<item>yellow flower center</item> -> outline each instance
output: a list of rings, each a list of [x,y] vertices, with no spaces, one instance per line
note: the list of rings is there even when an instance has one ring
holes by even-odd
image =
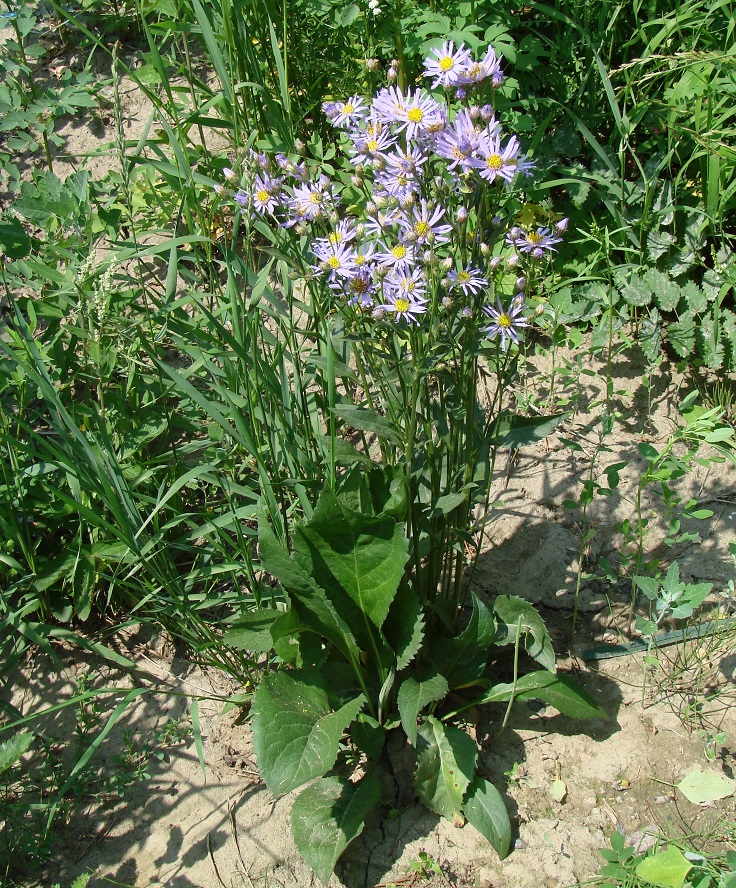
[[[498,326],[504,328],[508,328],[512,326],[512,321],[508,314],[502,313],[499,317],[497,321]]]
[[[396,312],[403,313],[409,310],[410,304],[409,300],[402,298],[397,298],[395,301]]]
[[[465,283],[470,279],[471,275],[466,271],[462,271],[458,273],[457,280],[461,284]]]
[[[256,192],[256,200],[260,203],[267,203],[270,197],[269,193],[265,189],[261,189]]]
[[[467,76],[473,79],[475,79],[479,77],[481,73],[481,69],[479,64],[475,63],[468,68],[467,72]]]
[[[309,199],[312,204],[321,204],[323,197],[321,193],[317,192],[311,192]]]
[[[416,234],[420,237],[426,237],[430,230],[430,225],[425,221],[420,221],[416,223],[414,230]]]
[[[421,108],[412,108],[407,115],[408,119],[413,123],[420,123],[423,119],[424,114]]]
[[[336,231],[328,235],[328,240],[331,244],[335,245],[340,243],[343,239],[342,234]]]
[[[358,277],[353,279],[351,286],[354,292],[359,295],[367,292],[368,288],[368,282],[362,278]]]
[[[401,281],[401,285],[403,289],[410,293],[414,291],[416,284],[417,283],[409,278],[405,278]]]
[[[355,262],[356,266],[360,266],[364,265],[366,260],[365,256],[358,254],[355,258]]]
[[[375,140],[369,140],[366,145],[368,151],[372,153],[378,151],[378,142]]]
[[[342,113],[345,114],[351,114],[353,113],[355,109],[353,105],[349,103],[345,103],[342,107]]]
[[[397,259],[404,259],[407,253],[406,249],[403,245],[399,244],[392,248],[391,252],[395,257]]]
[[[444,56],[438,60],[440,69],[444,72],[451,70],[453,66],[453,59],[449,56]]]
[[[339,268],[341,264],[339,258],[335,256],[331,256],[328,260],[328,265],[334,270]]]
[[[502,168],[503,164],[503,159],[499,154],[495,153],[487,157],[486,163],[487,167],[492,170],[496,171]]]
[[[530,232],[527,236],[527,241],[533,245],[537,245],[541,243],[543,238],[539,233],[535,232]]]

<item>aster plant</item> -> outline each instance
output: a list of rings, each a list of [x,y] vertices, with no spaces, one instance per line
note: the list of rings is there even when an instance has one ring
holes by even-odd
[[[498,596],[491,606],[469,590],[469,579],[480,548],[497,450],[531,443],[549,433],[560,417],[522,418],[505,409],[504,393],[512,379],[515,354],[543,296],[550,261],[567,223],[523,201],[523,183],[534,169],[515,136],[506,134],[494,110],[494,95],[504,80],[500,62],[490,46],[480,60],[449,41],[430,53],[424,64],[432,89],[387,87],[371,98],[356,96],[324,106],[349,160],[346,170],[315,171],[300,157],[253,155],[251,178],[232,195],[252,228],[271,235],[273,253],[287,258],[306,288],[303,341],[320,373],[315,376],[313,427],[317,439],[324,441],[322,478],[303,479],[322,491],[297,522],[264,510],[258,523],[261,567],[280,584],[281,605],[244,615],[225,636],[231,645],[275,653],[288,668],[265,676],[253,700],[254,746],[266,784],[278,796],[309,783],[293,805],[296,844],[319,877],[326,882],[342,850],[362,828],[364,815],[378,803],[388,733],[402,729],[415,756],[414,790],[429,807],[460,825],[467,820],[485,836],[502,857],[509,849],[510,827],[503,800],[491,782],[476,773],[478,748],[457,722],[461,711],[480,703],[539,697],[570,715],[599,718],[603,712],[571,681],[555,674],[555,658],[547,631],[532,605],[514,596]],[[525,650],[542,668],[505,683],[489,664],[493,647],[505,645]]]

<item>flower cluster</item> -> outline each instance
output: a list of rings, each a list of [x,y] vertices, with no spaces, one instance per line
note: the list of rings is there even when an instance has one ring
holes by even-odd
[[[523,314],[525,277],[517,277],[509,309],[504,309],[496,287],[494,306],[491,277],[509,273],[520,263],[540,262],[561,241],[562,227],[512,228],[503,239],[496,217],[488,229],[491,239],[501,250],[512,249],[511,256],[492,255],[492,246],[482,240],[487,232],[472,195],[488,187],[509,188],[534,168],[514,135],[506,137],[490,103],[483,103],[484,90],[495,90],[504,82],[500,62],[491,48],[477,61],[464,46],[446,42],[425,60],[425,74],[446,91],[445,100],[419,87],[404,92],[394,84],[383,88],[370,100],[358,95],[322,106],[327,117],[343,134],[352,170],[352,188],[339,187],[324,175],[310,177],[306,164],[278,154],[273,162],[265,155],[252,155],[254,173],[248,188],[238,189],[233,197],[240,206],[311,237],[312,271],[338,299],[357,310],[416,325],[429,311],[454,311],[465,320],[491,318],[493,323],[481,329],[490,337],[499,338],[504,349],[520,340],[518,330],[527,325]],[[476,101],[455,104],[446,97],[466,96],[471,90]],[[342,197],[349,197],[352,213],[340,213]]]

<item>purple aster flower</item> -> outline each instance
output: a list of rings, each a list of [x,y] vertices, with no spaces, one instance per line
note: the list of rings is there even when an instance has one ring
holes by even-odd
[[[277,197],[280,191],[281,186],[281,182],[266,176],[256,176],[251,197],[252,205],[255,210],[261,214],[268,213],[273,214],[278,204]]]
[[[329,284],[331,289],[346,297],[349,305],[364,308],[371,308],[374,303],[374,296],[377,291],[377,286],[370,268],[364,267],[356,270],[354,274],[349,277],[334,278]]]
[[[557,251],[554,245],[562,241],[561,237],[555,236],[549,228],[538,226],[535,230],[527,232],[521,228],[514,238],[511,234],[507,235],[507,241],[513,245],[517,251],[524,253],[531,253],[534,258],[542,258],[536,251],[542,251],[542,255],[544,250]]]
[[[355,153],[352,160],[355,165],[360,165],[364,163],[371,163],[377,158],[382,156],[396,144],[396,139],[392,134],[389,127],[372,118],[367,124],[364,130],[357,130],[350,134],[353,140]]]
[[[303,221],[311,221],[327,214],[334,207],[337,202],[332,190],[332,186],[328,178],[322,175],[316,183],[305,183],[296,187],[289,205],[294,217],[291,224]]]
[[[497,306],[487,305],[483,307],[483,313],[492,319],[492,324],[480,330],[490,338],[501,337],[501,348],[507,352],[510,343],[519,344],[523,335],[518,330],[530,326],[523,316],[524,301],[522,296],[518,295],[511,302],[508,309],[503,308],[501,301],[497,298]]]
[[[364,99],[355,95],[344,102],[339,102],[335,103],[335,113],[331,120],[334,126],[342,128],[348,128],[353,126],[358,122],[367,116],[368,109]]]
[[[327,248],[321,247],[315,243],[312,247],[313,253],[321,262],[312,268],[318,273],[327,273],[331,282],[338,278],[348,278],[354,273],[356,266],[354,254],[349,244],[339,244],[331,245]]]
[[[409,298],[416,298],[423,297],[426,292],[427,282],[424,272],[419,268],[414,268],[405,273],[401,274],[394,271],[389,274],[385,280],[384,286],[387,291],[392,291],[406,296]]]
[[[412,207],[411,212],[405,212],[399,215],[398,222],[406,240],[420,245],[426,243],[442,243],[450,241],[449,235],[452,230],[452,226],[448,224],[442,225],[438,224],[445,214],[444,208],[428,206],[426,199],[422,198],[420,203]]]
[[[419,323],[418,316],[427,311],[427,300],[420,297],[398,291],[390,291],[384,294],[387,301],[377,307],[384,313],[393,312],[395,316],[395,321],[404,320],[408,323]]]
[[[340,221],[332,232],[326,237],[317,239],[312,247],[314,254],[320,256],[319,250],[325,250],[329,251],[335,245],[346,243],[350,243],[356,238],[356,231],[353,219],[347,218]]]
[[[480,159],[473,161],[473,166],[479,170],[479,175],[487,181],[492,182],[497,178],[501,178],[511,182],[518,170],[517,158],[520,146],[515,136],[511,137],[505,147],[501,147],[500,136],[496,133],[492,134],[484,133],[482,137],[479,151]]]
[[[442,119],[437,102],[429,95],[418,87],[412,95],[411,89],[405,97],[398,87],[390,87],[380,91],[373,101],[372,108],[376,117],[382,122],[399,124],[395,132],[404,131],[408,141],[431,128],[442,123]]]
[[[448,271],[447,278],[449,282],[448,289],[452,290],[459,289],[466,295],[478,293],[482,288],[487,286],[488,282],[482,275],[479,269],[468,266],[463,270],[459,271]]]
[[[381,252],[377,252],[375,257],[377,262],[382,266],[393,270],[398,274],[409,274],[411,267],[415,264],[414,249],[410,244],[397,243],[390,247],[383,242],[381,244],[385,249]]]
[[[492,78],[501,71],[500,64],[500,59],[496,57],[494,50],[490,46],[482,60],[476,62],[471,59],[467,65],[459,72],[458,81],[459,84],[473,85],[479,83],[488,78]]]
[[[455,85],[458,81],[459,73],[471,61],[469,50],[465,49],[464,43],[459,46],[457,50],[454,49],[454,41],[444,42],[440,49],[431,49],[430,53],[435,57],[429,56],[424,60],[425,76],[435,78],[431,88],[436,89],[439,85],[446,87]]]

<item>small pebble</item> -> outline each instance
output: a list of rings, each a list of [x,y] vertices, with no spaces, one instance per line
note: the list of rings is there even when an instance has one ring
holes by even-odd
[[[524,840],[519,838],[515,842],[514,846],[515,850],[522,850],[527,848],[527,844]]]

